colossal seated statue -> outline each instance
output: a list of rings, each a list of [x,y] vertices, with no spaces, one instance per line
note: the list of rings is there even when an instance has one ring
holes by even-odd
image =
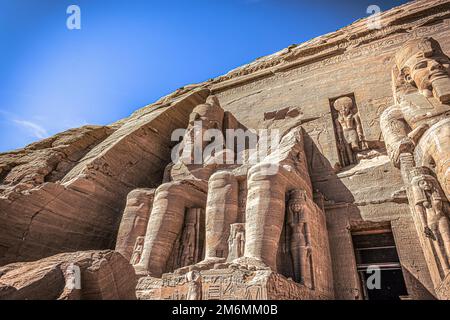
[[[415,163],[419,166],[425,166],[433,169],[448,199],[450,199],[450,60],[443,52],[438,42],[431,38],[422,38],[409,41],[398,51],[395,57],[396,65],[393,71],[394,93],[396,104],[388,109],[382,114],[380,124],[390,158],[396,166],[400,167],[400,154],[405,153],[414,154]]]
[[[225,113],[215,96],[210,96],[205,103],[196,107],[190,115],[189,124],[182,141],[174,157],[176,159],[174,163],[169,164],[165,174],[165,183],[157,188],[146,232],[144,246],[140,262],[135,266],[137,271],[147,273],[156,276],[160,276],[165,272],[174,244],[183,231],[187,210],[206,208],[208,188],[208,180],[213,186],[215,178],[210,179],[214,172],[226,166],[224,161],[231,150],[227,150],[223,142],[214,141],[219,148],[212,149],[205,158],[208,147],[212,144],[205,138],[208,134],[220,132],[228,128],[223,124],[229,121],[231,115],[227,115],[228,120],[224,120]],[[180,260],[183,265],[188,261],[194,263],[196,258],[189,258],[184,252],[194,251],[195,243],[182,243]],[[192,223],[187,223],[186,233],[180,241],[196,242]]]
[[[384,111],[379,121],[389,156],[394,165],[401,169],[413,217],[424,254],[436,289],[440,286],[450,272],[450,218],[449,214],[450,184],[450,59],[443,52],[438,42],[431,38],[420,38],[406,42],[395,55],[395,65],[392,73],[395,104]]]
[[[283,227],[289,225],[289,238],[286,242],[292,273],[288,276],[309,288],[313,288],[312,257],[307,224],[321,211],[314,203],[306,158],[303,149],[303,132],[299,126],[283,134],[257,135],[242,130],[243,126],[230,114],[222,109],[216,97],[210,96],[205,103],[194,108],[182,141],[173,155],[178,155],[167,167],[163,184],[156,189],[152,206],[151,211],[147,209],[147,226],[144,233],[139,223],[139,232],[131,232],[128,221],[126,229],[139,243],[134,246],[140,249],[132,258],[140,257],[139,262],[133,264],[138,274],[160,277],[165,273],[174,271],[178,274],[229,266],[239,266],[253,269],[277,271],[277,260]],[[240,138],[236,133],[230,135],[227,129],[240,130],[249,141],[244,148],[229,143]],[[302,203],[301,210],[294,206],[289,210],[287,203],[297,203],[300,199]],[[218,138],[214,132],[227,133]],[[123,224],[131,218],[124,216]],[[130,205],[136,206],[135,202],[129,200]],[[124,212],[135,212],[127,208]],[[142,236],[145,240],[141,249]],[[216,136],[212,142],[210,136]],[[326,228],[323,222],[320,228]]]

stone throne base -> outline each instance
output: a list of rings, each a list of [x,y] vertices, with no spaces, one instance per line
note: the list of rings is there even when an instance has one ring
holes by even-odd
[[[178,275],[174,273],[164,274],[161,279],[147,276],[139,279],[136,290],[137,298],[141,300],[188,300],[192,291],[193,285],[200,294],[196,295],[198,300],[324,300],[333,299],[333,297],[327,295],[308,288],[270,270],[248,270],[227,268],[229,269],[217,269],[203,270],[198,272],[200,276],[196,282],[189,281],[187,275]]]

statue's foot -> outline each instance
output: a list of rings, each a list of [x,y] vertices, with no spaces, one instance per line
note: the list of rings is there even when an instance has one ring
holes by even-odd
[[[213,269],[216,264],[224,263],[226,259],[225,258],[221,258],[213,257],[212,258],[208,258],[192,266],[192,270],[190,271],[199,270],[204,270]]]
[[[152,276],[149,271],[145,268],[142,267],[138,265],[134,265],[135,274],[139,277],[141,277]]]
[[[190,267],[192,266],[184,266],[186,267],[179,268],[175,270],[174,270],[173,274],[178,275],[184,275],[188,273],[189,271],[190,273]]]
[[[248,257],[240,257],[242,258],[235,259],[230,265],[231,268],[236,268],[248,270],[252,271],[263,270],[270,270],[271,268],[265,264],[262,260],[256,258]]]
[[[224,263],[225,259],[226,258],[208,258],[198,263],[193,265],[180,268],[174,271],[175,274],[179,275],[183,275],[189,273],[187,272],[196,271],[207,270],[214,269],[216,264]]]

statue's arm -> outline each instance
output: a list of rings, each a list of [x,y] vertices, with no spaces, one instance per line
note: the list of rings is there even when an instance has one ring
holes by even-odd
[[[359,114],[355,114],[356,129],[359,140],[361,144],[362,149],[364,150],[368,148],[367,143],[365,139],[364,132],[363,133],[362,123]]]
[[[399,157],[401,153],[412,153],[414,149],[414,144],[411,138],[408,137],[408,127],[404,119],[400,106],[396,105],[385,110],[381,116],[380,121],[380,126],[386,146],[389,157],[396,167],[400,167]]]

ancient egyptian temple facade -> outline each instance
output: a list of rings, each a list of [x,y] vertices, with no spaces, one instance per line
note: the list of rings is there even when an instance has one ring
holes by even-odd
[[[36,294],[17,282],[25,274],[24,283],[36,281],[52,299],[102,298],[188,300],[277,299],[450,299],[450,1],[415,1],[382,13],[379,28],[371,27],[371,20],[364,19],[340,30],[262,58],[209,81],[184,87],[124,119],[105,127],[91,126],[70,130],[12,153],[0,154],[0,298],[29,298]],[[63,283],[75,273],[63,268],[67,263],[80,272],[83,286],[66,289]],[[57,264],[50,286],[37,268]],[[212,132],[222,134],[223,139],[204,139],[197,145],[193,141]],[[199,163],[194,161],[196,149],[209,156]],[[172,138],[177,129],[184,129],[177,139]],[[264,147],[267,152],[257,157],[253,156]],[[244,134],[243,147],[236,143]]]

